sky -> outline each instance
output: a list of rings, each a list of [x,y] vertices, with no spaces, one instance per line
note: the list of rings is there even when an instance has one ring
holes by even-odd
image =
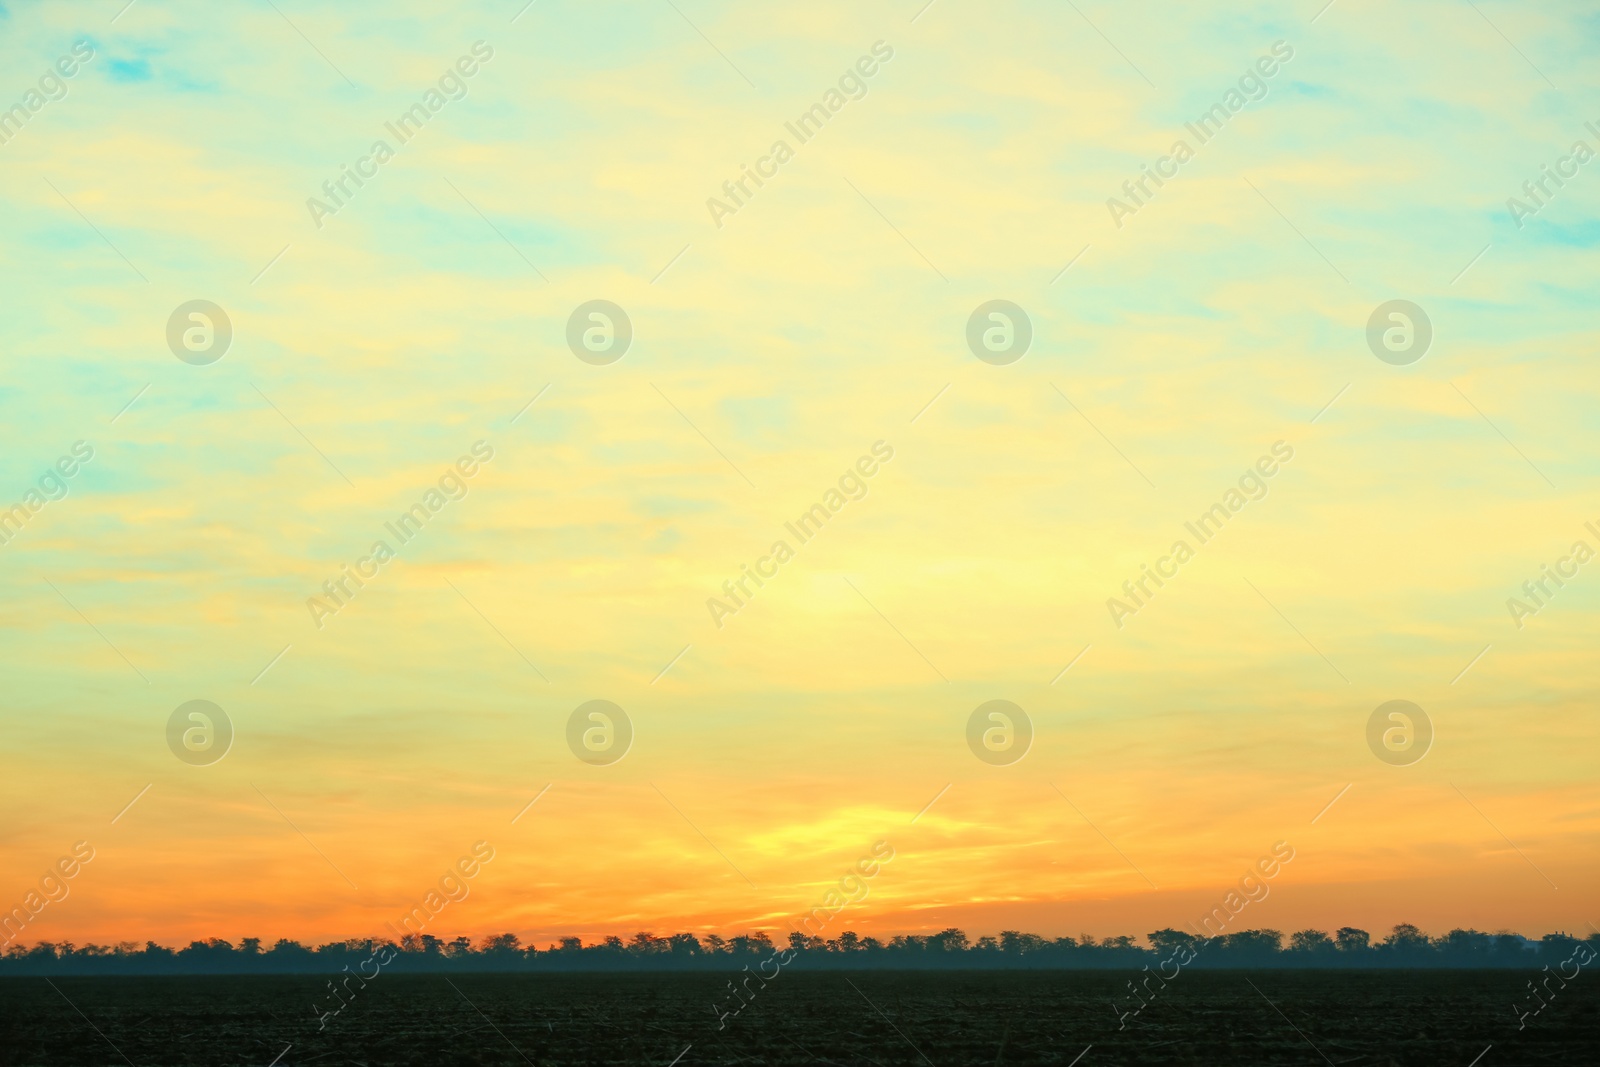
[[[1600,214],[1600,98],[1592,62],[1600,18],[1581,3],[1125,3],[824,2],[785,9],[716,2],[216,5],[112,1],[0,8],[0,360],[0,531],[1,910],[20,904],[80,841],[94,852],[20,934],[23,942],[383,936],[482,841],[494,855],[427,929],[442,936],[785,932],[880,841],[894,854],[829,931],[1133,935],[1196,922],[1281,844],[1294,852],[1238,927],[1590,930],[1600,875],[1593,634],[1600,612],[1594,293]],[[1009,725],[977,709],[1009,700]]]

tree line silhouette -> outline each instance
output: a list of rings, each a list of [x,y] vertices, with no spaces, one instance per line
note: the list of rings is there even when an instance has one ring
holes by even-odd
[[[1582,939],[1556,932],[1533,941],[1514,933],[1456,929],[1432,938],[1413,925],[1402,923],[1377,942],[1364,930],[1345,926],[1332,934],[1308,928],[1286,937],[1277,929],[1247,930],[1209,938],[1170,928],[1150,932],[1143,946],[1133,936],[1054,938],[1013,931],[971,939],[956,927],[928,935],[900,935],[885,941],[847,931],[827,940],[794,932],[786,938],[798,964],[827,969],[1054,969],[1135,967],[1193,953],[1195,968],[1425,968],[1536,967],[1573,956],[1582,944],[1589,953],[1600,953],[1600,931]],[[770,956],[777,947],[766,932],[730,937],[681,933],[663,937],[642,931],[625,940],[615,936],[587,944],[568,936],[543,949],[524,944],[514,932],[487,936],[474,943],[470,938],[408,935],[401,940],[350,939],[310,947],[285,938],[266,948],[258,938],[244,938],[238,945],[216,938],[175,949],[150,941],[109,946],[42,941],[29,948],[13,942],[0,956],[0,975],[45,974],[130,974],[331,973],[381,952],[389,969],[406,972],[499,971],[708,970],[733,969]]]

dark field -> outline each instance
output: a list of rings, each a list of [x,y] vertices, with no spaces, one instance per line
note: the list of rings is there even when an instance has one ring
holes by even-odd
[[[1055,1064],[1176,1064],[1433,1065],[1592,1064],[1600,1061],[1600,978],[1579,974],[1520,1033],[1513,1004],[1528,1005],[1527,971],[1288,972],[1185,971],[1121,1032],[1113,1000],[1126,1009],[1130,974],[1112,971],[783,973],[720,1032],[711,1003],[726,1003],[729,974],[380,975],[319,1033],[313,1002],[329,1003],[325,976],[0,979],[0,1064],[273,1064],[396,1064],[672,1064],[797,1064],[876,1065]]]

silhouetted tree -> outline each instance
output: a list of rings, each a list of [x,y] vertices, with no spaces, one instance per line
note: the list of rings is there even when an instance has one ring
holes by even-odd
[[[1335,942],[1339,951],[1350,953],[1365,953],[1370,948],[1370,935],[1364,930],[1351,927],[1343,927],[1335,932]]]
[[[1023,955],[1037,951],[1045,945],[1043,938],[1033,934],[1010,931],[1002,931],[1000,935],[1000,946],[1002,954],[1011,955]]]
[[[1525,941],[1521,936],[1509,931],[1500,931],[1493,936],[1493,949],[1496,957],[1513,959],[1522,957],[1524,950]]]
[[[1322,954],[1336,951],[1334,940],[1325,932],[1313,929],[1307,929],[1293,933],[1290,937],[1290,951],[1311,954]]]
[[[1150,932],[1143,948],[1129,935],[1049,939],[1012,929],[973,940],[955,926],[930,934],[901,934],[886,943],[846,929],[828,940],[796,931],[786,936],[802,967],[992,968],[1083,967],[1153,969],[1161,965],[1164,978],[1171,979],[1169,960],[1202,967],[1352,966],[1371,967],[1550,967],[1570,958],[1584,943],[1564,932],[1549,933],[1534,943],[1506,930],[1494,935],[1460,927],[1432,940],[1413,924],[1401,923],[1375,948],[1365,930],[1343,926],[1332,937],[1314,928],[1294,932],[1285,951],[1283,934],[1271,929],[1240,930],[1209,938],[1169,927]],[[328,942],[311,948],[284,938],[264,952],[259,938],[243,938],[238,948],[224,939],[195,940],[177,952],[153,942],[103,945],[40,941],[30,948],[13,942],[0,955],[0,974],[321,973],[340,981],[371,981],[367,963],[386,948],[384,966],[417,973],[480,970],[610,970],[634,968],[713,969],[735,976],[777,956],[770,934],[759,932],[735,936],[637,933],[628,942],[613,934],[587,946],[577,937],[566,937],[543,953],[509,932],[479,938],[408,934],[398,944],[362,938]],[[1587,938],[1588,949],[1600,953],[1599,932]],[[773,977],[763,966],[763,982]]]
[[[1432,945],[1429,939],[1414,924],[1402,923],[1394,926],[1391,933],[1379,946],[1383,951],[1399,956],[1419,956]]]
[[[497,955],[503,957],[515,954],[520,950],[520,938],[515,933],[501,933],[503,934],[485,936],[480,942],[478,949],[480,953]],[[457,942],[466,939],[458,937]]]
[[[700,955],[703,951],[701,943],[693,933],[680,933],[671,936],[667,939],[670,953],[677,957],[691,957]]]
[[[1247,930],[1223,935],[1221,940],[1223,951],[1231,956],[1255,959],[1276,954],[1281,950],[1282,934],[1275,930]]]
[[[1543,961],[1557,961],[1569,959],[1580,940],[1564,932],[1553,932],[1543,936],[1539,943],[1539,958]]]
[[[1457,928],[1451,930],[1434,944],[1440,953],[1454,963],[1460,964],[1469,962],[1473,959],[1488,956],[1492,949],[1492,938],[1487,934],[1474,930],[1465,930]]]
[[[1147,939],[1153,950],[1164,959],[1171,958],[1185,949],[1198,952],[1202,940],[1192,933],[1169,928],[1164,928],[1147,934]]]

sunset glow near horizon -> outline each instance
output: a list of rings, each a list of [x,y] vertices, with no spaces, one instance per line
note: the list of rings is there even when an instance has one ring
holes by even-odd
[[[1098,3],[806,5],[481,3],[439,13],[418,5],[116,3],[0,7],[0,250],[7,294],[0,481],[2,910],[25,909],[18,943],[385,938],[420,905],[438,937],[512,932],[535,944],[646,932],[787,935],[863,857],[892,855],[823,932],[1113,935],[1200,924],[1265,857],[1289,855],[1228,928],[1591,931],[1600,922],[1594,636],[1600,613],[1600,502],[1593,456],[1600,123],[1592,55],[1600,24],[1580,5],[1255,3],[1229,14]],[[981,719],[988,701],[1011,701],[1026,720]],[[1373,315],[1394,300],[1426,312],[1419,322]],[[1020,759],[982,747],[1032,734]],[[45,903],[40,878],[77,856]],[[1426,755],[1395,755],[1395,728]]]

